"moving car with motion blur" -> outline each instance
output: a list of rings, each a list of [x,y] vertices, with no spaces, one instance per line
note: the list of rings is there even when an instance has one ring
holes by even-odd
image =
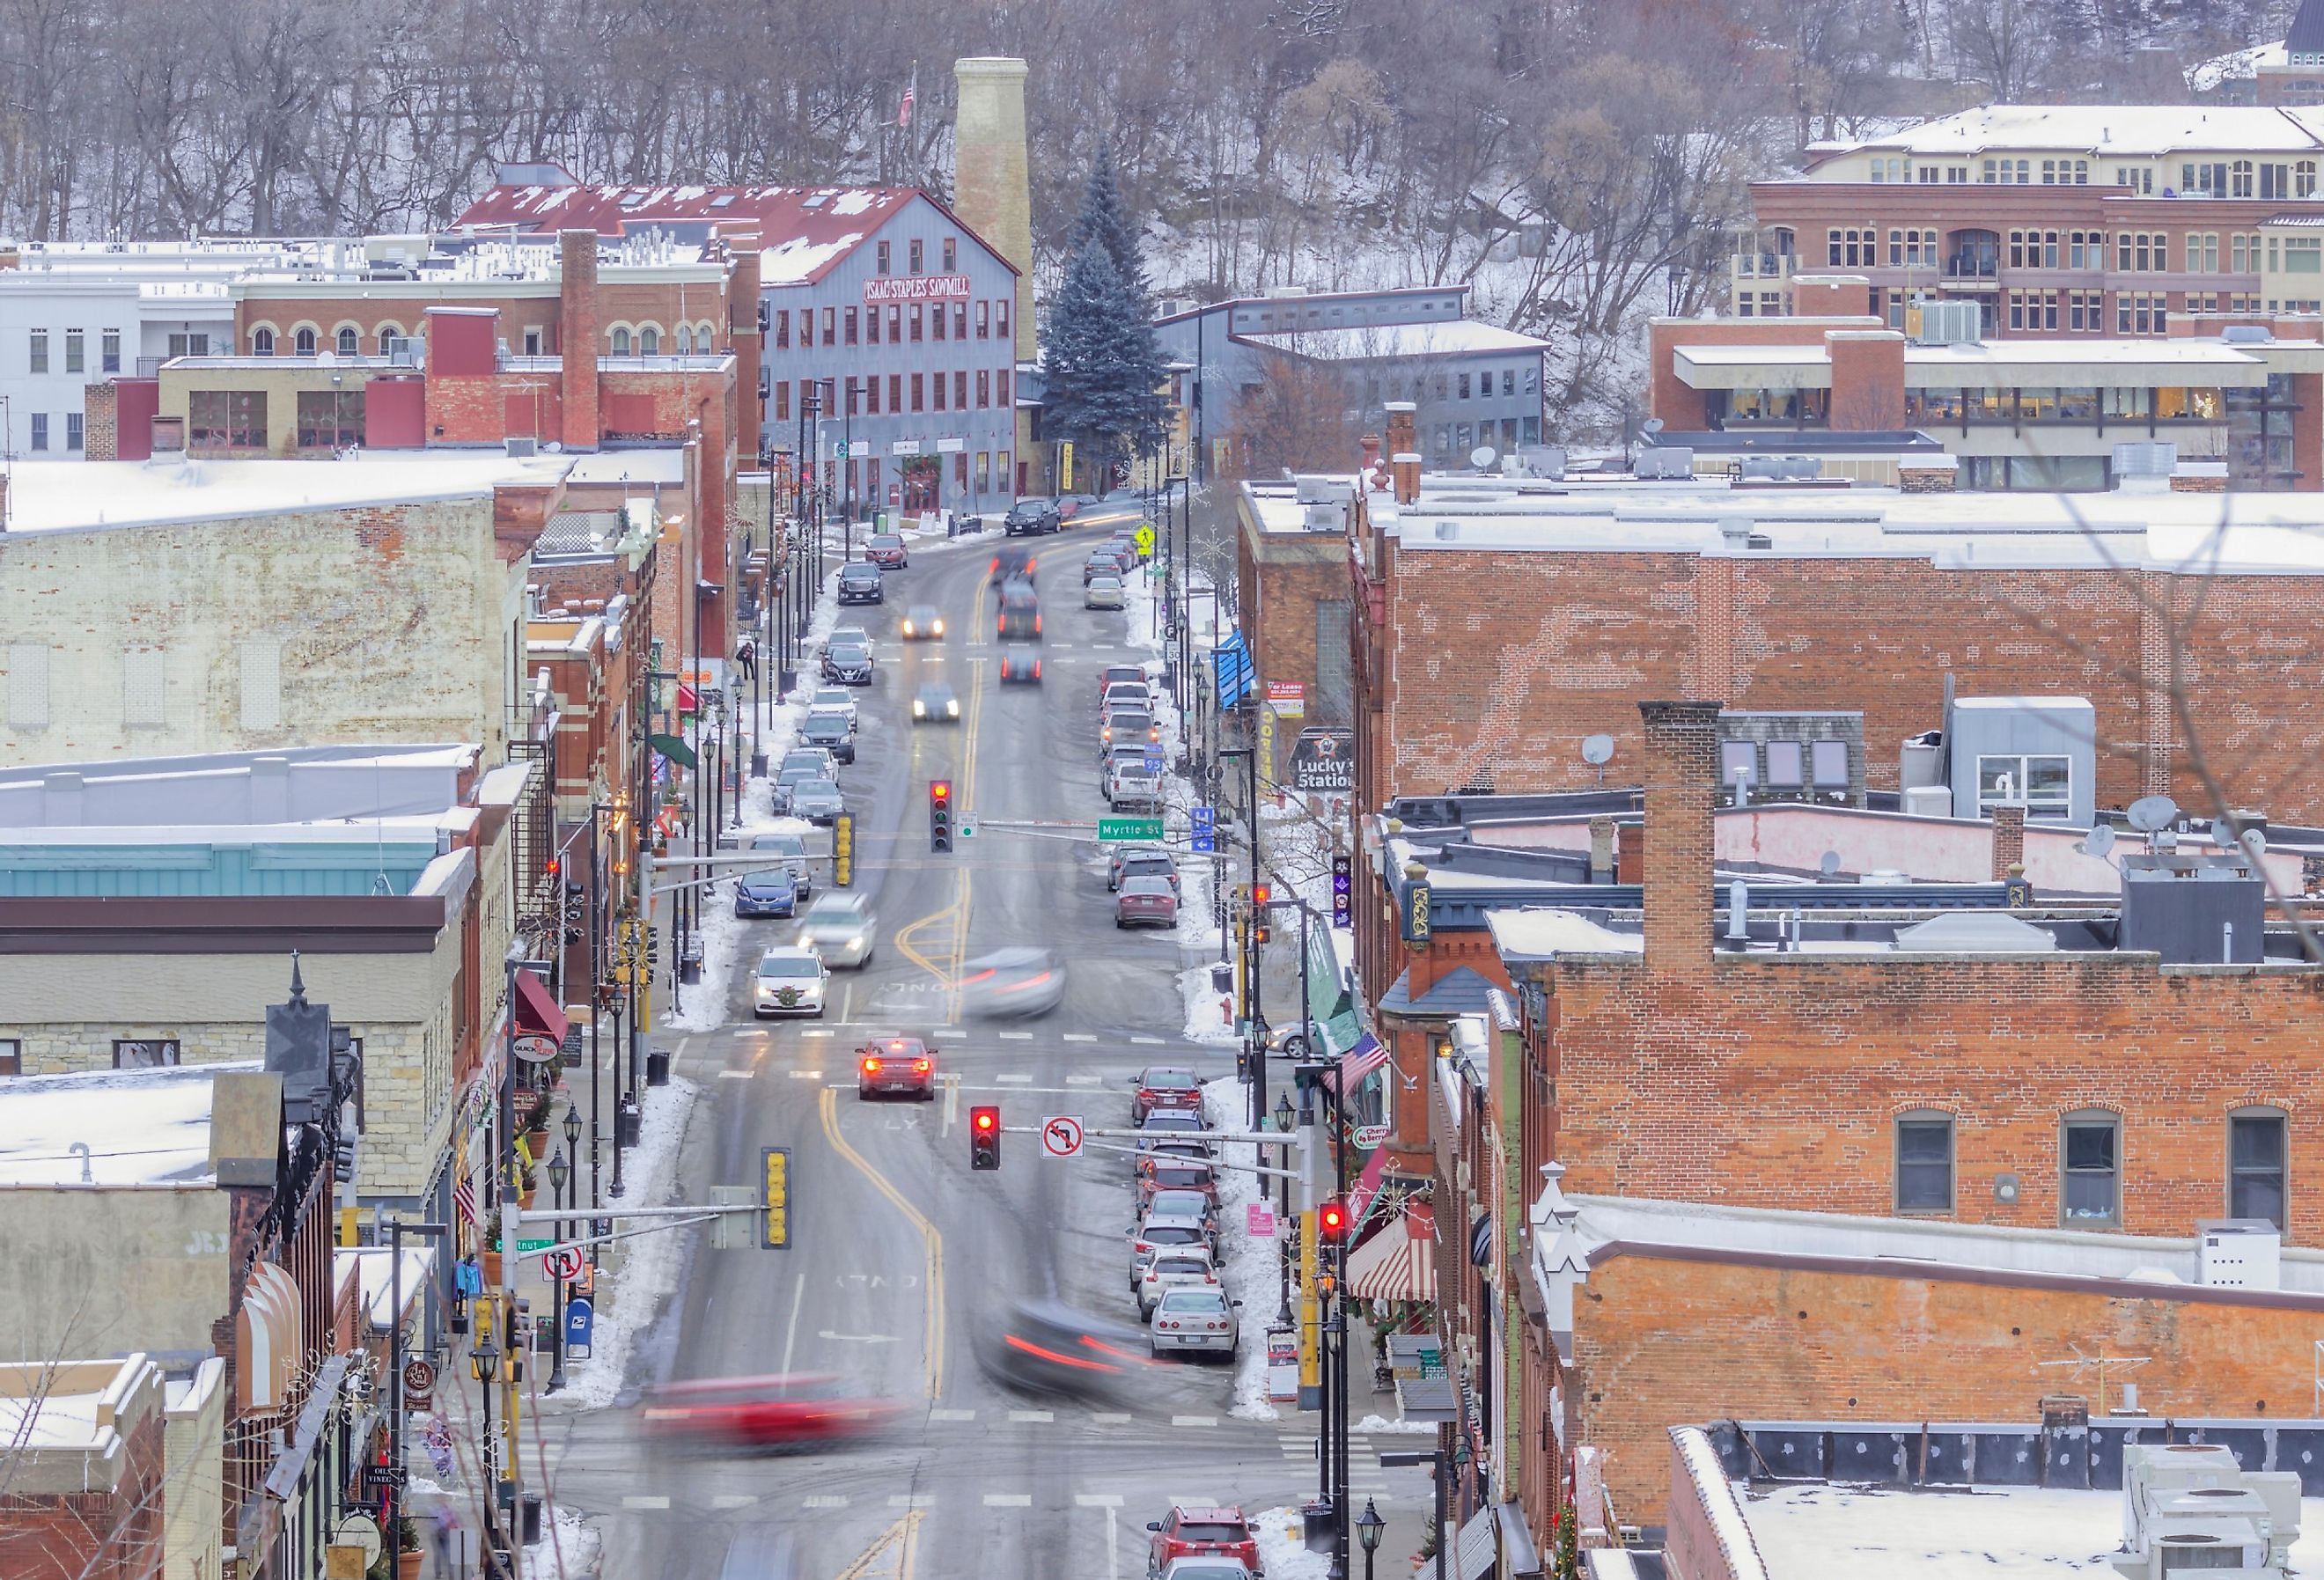
[[[753,1006],[755,1018],[786,1014],[807,1014],[821,1018],[825,1008],[828,974],[822,959],[811,949],[797,947],[776,947],[764,951],[754,975]]]
[[[842,567],[837,581],[838,600],[841,605],[881,604],[884,600],[884,585],[882,573],[876,565],[862,562],[853,562]]]
[[[815,1372],[692,1381],[655,1385],[645,1391],[641,1414],[643,1426],[654,1437],[738,1450],[804,1447],[832,1445],[861,1437],[897,1418],[900,1409],[892,1401],[856,1394],[835,1376]]]
[[[1157,1360],[1168,1354],[1206,1354],[1232,1360],[1240,1335],[1235,1307],[1240,1304],[1215,1287],[1174,1289],[1164,1294],[1155,1307],[1148,1320],[1152,1354]]]
[[[857,969],[868,964],[872,956],[876,922],[867,902],[861,895],[851,893],[827,893],[811,904],[800,919],[798,947],[813,949],[826,965]]]
[[[897,1036],[871,1040],[857,1049],[859,1098],[867,1100],[876,1095],[900,1095],[932,1102],[936,1091],[936,1058],[938,1049],[915,1036]]]
[[[945,624],[940,614],[933,605],[916,604],[909,606],[900,628],[900,635],[907,641],[930,641],[941,639],[945,633]]]
[[[908,564],[907,545],[899,533],[877,533],[866,540],[863,553],[865,560],[883,568],[903,568]]]
[[[980,1334],[976,1351],[982,1367],[998,1382],[1019,1392],[1100,1401],[1123,1401],[1150,1372],[1149,1345],[1143,1331],[1112,1319],[1091,1316],[1054,1300],[1019,1301]]]
[[[928,681],[921,684],[916,690],[911,709],[914,724],[946,724],[959,722],[960,706],[957,697],[948,684],[939,681]]]
[[[1010,643],[1003,648],[1001,659],[1000,679],[1003,684],[1039,684],[1043,669],[1038,650],[1026,643]]]
[[[1038,597],[1028,583],[1011,583],[1002,590],[997,634],[1001,641],[1037,641],[1040,638],[1042,624]]]
[[[1172,1565],[1185,1559],[1232,1560],[1257,1575],[1261,1566],[1255,1532],[1240,1508],[1174,1505],[1163,1520],[1149,1522],[1148,1575],[1159,1576],[1169,1571]]]
[[[1029,587],[1037,581],[1038,559],[1035,551],[1028,548],[1004,546],[995,553],[989,567],[991,589],[997,596],[1012,583],[1022,581]]]
[[[963,1012],[982,1019],[1023,1018],[1047,1013],[1060,1003],[1066,981],[1064,963],[1047,950],[1027,946],[999,950],[964,964],[960,983]]]

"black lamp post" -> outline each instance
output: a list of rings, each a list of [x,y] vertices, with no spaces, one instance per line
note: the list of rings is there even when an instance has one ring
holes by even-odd
[[[1368,1497],[1365,1508],[1355,1522],[1355,1528],[1364,1556],[1365,1580],[1372,1580],[1374,1557],[1384,1532],[1385,1521],[1378,1512],[1373,1500]]]
[[[479,1383],[483,1401],[482,1453],[487,1479],[496,1484],[501,1478],[495,1434],[496,1420],[493,1397],[494,1381],[498,1375],[501,1354],[492,1336],[490,1317],[478,1324],[480,1332],[470,1354],[472,1374]],[[488,1496],[485,1500],[485,1536],[488,1550],[496,1549],[496,1501]]]
[[[1279,1251],[1278,1260],[1280,1304],[1278,1324],[1288,1328],[1293,1318],[1288,1304],[1289,1273],[1291,1252],[1287,1243]],[[1289,1134],[1297,1122],[1287,1092],[1280,1093],[1272,1115],[1277,1133]],[[1290,1181],[1287,1174],[1279,1180],[1280,1215],[1287,1221],[1290,1215],[1288,1201]]]
[[[563,1361],[564,1357],[563,1338],[565,1280],[552,1277],[552,1372],[545,1389],[552,1393],[564,1385]],[[566,1206],[565,1192],[572,1169],[566,1150],[560,1150],[550,1160],[548,1167],[552,1190],[552,1203],[560,1213]],[[561,1242],[566,1236],[567,1224],[561,1217],[556,1224],[556,1238]],[[568,1132],[577,1127],[571,1124],[568,1116]]]

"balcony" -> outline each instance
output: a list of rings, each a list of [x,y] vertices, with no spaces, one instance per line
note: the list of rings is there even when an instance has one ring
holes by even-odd
[[[1773,252],[1744,252],[1734,255],[1734,277],[1739,279],[1788,280],[1794,270],[1795,261],[1794,254]]]

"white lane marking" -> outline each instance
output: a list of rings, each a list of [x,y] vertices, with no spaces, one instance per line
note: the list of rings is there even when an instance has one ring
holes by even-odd
[[[791,1079],[820,1079],[824,1073],[821,1069],[794,1068],[788,1072]]]
[[[1069,1086],[1093,1086],[1102,1084],[1102,1077],[1094,1076],[1068,1076],[1066,1079]]]
[[[712,1507],[717,1510],[734,1510],[754,1505],[759,1500],[754,1494],[720,1494],[713,1498]]]
[[[1077,1507],[1085,1508],[1119,1508],[1123,1501],[1120,1495],[1110,1493],[1077,1493],[1074,1500]]]
[[[623,1496],[622,1502],[624,1509],[643,1510],[667,1510],[670,1505],[670,1501],[667,1496],[630,1494]]]
[[[814,1509],[843,1509],[849,1505],[848,1496],[834,1494],[809,1495],[803,1500],[803,1507]]]
[[[729,1079],[746,1080],[753,1077],[755,1071],[749,1069],[722,1069],[718,1073],[720,1078]]]
[[[1068,1042],[1094,1043],[1097,1039],[1095,1034],[1077,1033],[1062,1034],[1061,1040]]]
[[[995,1034],[1000,1039],[1015,1040],[1032,1040],[1033,1033],[1026,1031],[1001,1031]]]
[[[1033,1079],[1032,1075],[1020,1073],[1011,1074],[998,1074],[994,1078],[997,1083],[1014,1085],[1018,1084],[1029,1085]]]
[[[1054,1421],[1054,1411],[1043,1409],[1011,1409],[1008,1416],[1011,1422],[1027,1423],[1043,1423]]]
[[[1162,1045],[1165,1039],[1148,1036],[1132,1035],[1129,1039],[1132,1044],[1156,1046]]]
[[[961,1422],[973,1421],[976,1413],[973,1409],[940,1409],[930,1410],[930,1420]]]
[[[790,1372],[792,1357],[798,1328],[798,1319],[804,1291],[805,1273],[802,1270],[797,1276],[792,1307],[786,1336],[782,1357],[781,1372],[787,1375]]]
[[[819,1330],[818,1336],[830,1341],[874,1344],[900,1342],[893,1335],[842,1334],[833,1330]]]
[[[731,1029],[731,1034],[738,1038],[747,1038],[764,1039],[770,1036],[770,1030],[762,1027],[736,1027]]]
[[[1030,1495],[1022,1493],[984,1493],[982,1500],[983,1506],[994,1508],[1015,1507],[1029,1507],[1031,1502]]]
[[[921,1493],[891,1494],[886,1501],[890,1509],[908,1510],[933,1506],[934,1499],[932,1494]]]
[[[1127,1425],[1132,1420],[1131,1415],[1126,1412],[1093,1412],[1091,1418],[1093,1423],[1102,1425]]]
[[[1211,1415],[1173,1415],[1172,1423],[1173,1427],[1194,1428],[1209,1428],[1217,1426],[1217,1417]]]
[[[1093,651],[1117,651],[1114,643],[1095,643],[1092,645]]]
[[[1070,650],[1074,644],[1064,642],[1053,642],[1049,644],[1051,651],[1064,651]]]
[[[808,1028],[803,1030],[801,1035],[806,1038],[831,1038],[835,1034],[832,1030],[822,1028]]]

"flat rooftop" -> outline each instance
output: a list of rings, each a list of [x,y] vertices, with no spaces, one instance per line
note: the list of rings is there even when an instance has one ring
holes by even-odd
[[[349,458],[126,461],[16,460],[8,467],[7,533],[103,529],[489,496],[500,485],[554,484],[564,478],[574,461],[565,455],[514,458],[500,451],[357,451]]]
[[[1437,323],[1370,324],[1237,335],[1237,338],[1314,360],[1354,361],[1500,352],[1545,352],[1551,346],[1548,341],[1474,320],[1462,319]]]
[[[1857,151],[1904,153],[1931,158],[2047,152],[2111,157],[2158,157],[2183,152],[2295,152],[2324,149],[2324,114],[2292,106],[2199,105],[1991,105],[1917,123],[1878,136],[1815,142],[1807,146],[1809,156],[1827,158]],[[2093,186],[2102,178],[2093,171]]]
[[[214,1076],[222,1072],[259,1071],[262,1060],[170,1067],[23,1076],[8,1081],[5,1103],[0,1103],[0,1188],[71,1186],[161,1187],[199,1184],[214,1178],[210,1160]],[[86,1161],[73,1148],[85,1143],[89,1150]]]

